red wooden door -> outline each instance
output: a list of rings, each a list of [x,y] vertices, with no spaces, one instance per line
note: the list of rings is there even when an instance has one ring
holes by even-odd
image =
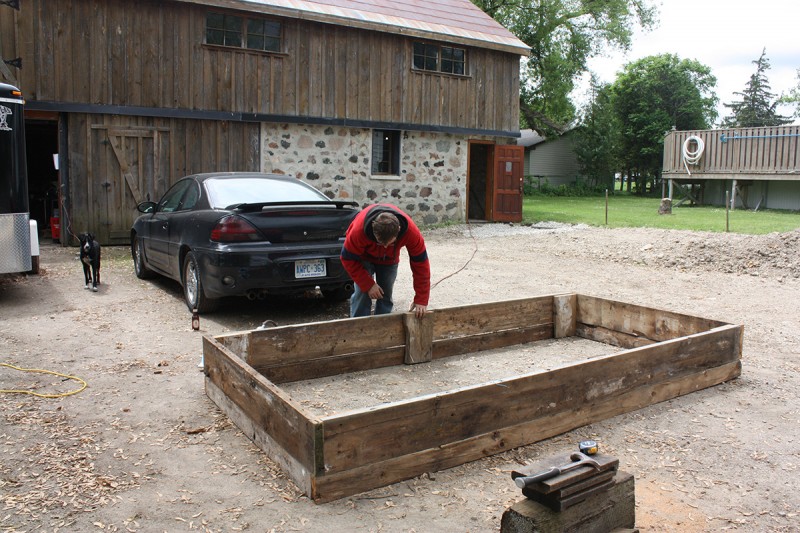
[[[523,178],[524,162],[524,147],[515,145],[495,145],[494,171],[493,209],[492,220],[502,222],[520,222],[522,217]]]

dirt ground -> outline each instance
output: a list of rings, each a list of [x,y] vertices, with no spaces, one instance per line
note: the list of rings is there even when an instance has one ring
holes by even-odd
[[[322,531],[473,532],[498,530],[503,511],[522,497],[508,471],[536,459],[573,450],[580,439],[593,438],[636,478],[637,526],[643,531],[796,531],[800,522],[800,327],[800,231],[758,236],[541,224],[533,227],[508,225],[454,226],[425,231],[433,270],[432,308],[574,291],[744,325],[743,375],[734,381],[584,427],[560,436],[442,472],[436,472],[327,504],[313,504],[207,399],[201,369],[201,336],[254,328],[267,319],[283,324],[346,318],[347,306],[317,300],[229,301],[215,314],[201,317],[200,332],[194,332],[177,283],[136,279],[127,249],[104,247],[100,292],[85,291],[76,249],[42,243],[41,275],[0,277],[0,362],[22,367],[44,369],[81,378],[89,385],[81,392],[53,399],[0,392],[0,531]],[[68,393],[80,388],[80,382],[60,376],[19,371],[0,365],[0,389],[24,389],[44,393]],[[409,269],[403,263],[395,292],[398,310],[407,308],[412,298]],[[366,396],[379,389],[371,379],[352,379],[347,386]],[[461,372],[490,375],[485,365],[461,364]],[[432,372],[425,386],[455,387]],[[325,409],[325,387],[319,387],[322,398],[305,400]]]

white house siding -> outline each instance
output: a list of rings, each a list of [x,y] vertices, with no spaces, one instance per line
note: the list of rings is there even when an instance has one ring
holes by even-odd
[[[533,184],[556,186],[563,184],[571,185],[576,183],[581,175],[580,168],[573,150],[573,144],[570,137],[561,137],[554,140],[537,144],[527,153],[525,175],[530,176]]]
[[[261,129],[261,170],[294,176],[314,186],[331,198],[352,200],[364,205],[382,202],[396,205],[411,215],[416,223],[427,225],[444,222],[465,220],[465,210],[468,137],[444,133],[418,132],[409,131],[401,134],[400,174],[396,176],[371,176],[371,129],[335,126],[262,123]]]

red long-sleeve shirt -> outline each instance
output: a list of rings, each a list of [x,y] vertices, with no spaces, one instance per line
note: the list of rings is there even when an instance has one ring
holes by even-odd
[[[428,305],[430,289],[430,266],[423,236],[411,218],[397,207],[387,204],[375,204],[361,211],[350,224],[341,255],[342,264],[352,279],[359,287],[361,291],[366,293],[375,283],[368,271],[362,265],[363,260],[374,264],[390,265],[400,263],[400,249],[406,246],[412,272],[415,295],[413,303],[424,306]],[[400,223],[400,231],[394,244],[387,247],[379,245],[372,230],[372,221],[385,211],[394,214]]]

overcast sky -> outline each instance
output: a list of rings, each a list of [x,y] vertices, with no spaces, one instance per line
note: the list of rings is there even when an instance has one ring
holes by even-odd
[[[765,47],[771,67],[766,73],[772,92],[778,96],[797,86],[797,70],[800,66],[800,0],[656,0],[660,14],[658,27],[649,32],[636,31],[631,51],[626,54],[617,53],[608,57],[593,59],[589,66],[605,82],[613,82],[625,64],[643,57],[665,53],[674,53],[681,59],[695,59],[710,68],[717,79],[716,94],[720,100],[718,121],[730,113],[722,104],[741,99],[734,92],[743,90],[756,68],[752,61],[757,60]],[[779,112],[789,116],[792,109],[782,108]]]

